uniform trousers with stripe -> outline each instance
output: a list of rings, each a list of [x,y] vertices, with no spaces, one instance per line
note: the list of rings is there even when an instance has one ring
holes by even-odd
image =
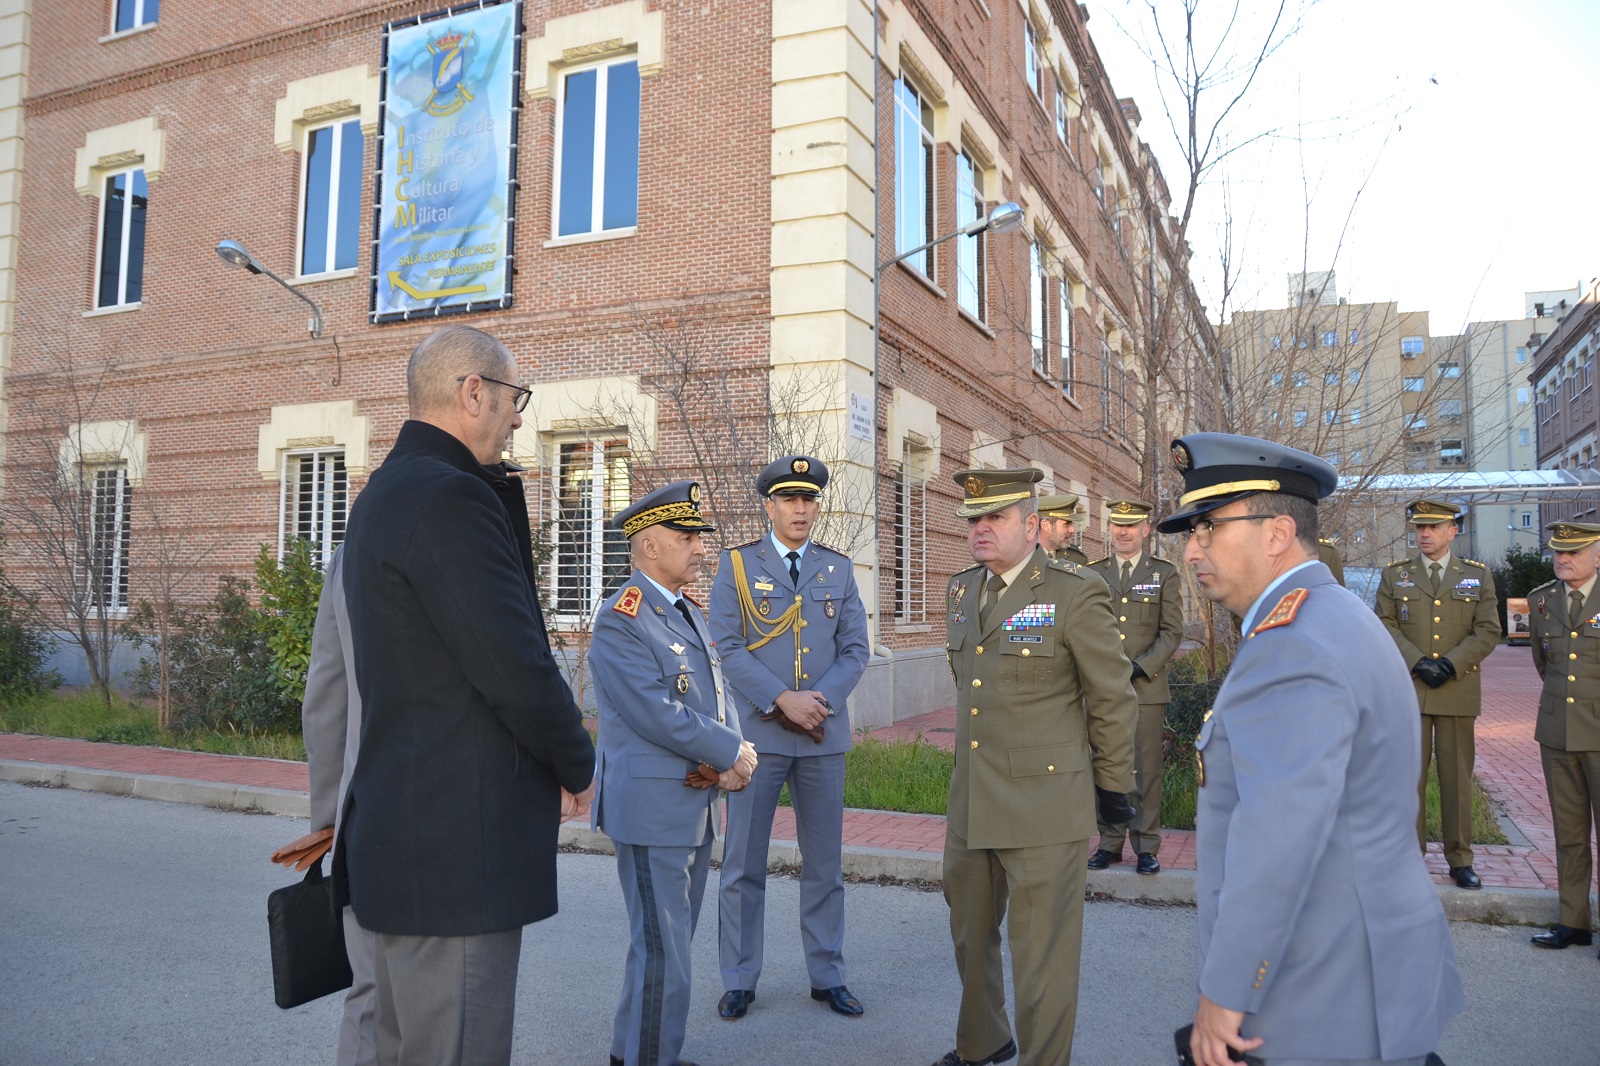
[[[616,843],[617,868],[629,919],[630,941],[620,998],[614,1022],[610,1054],[632,1066],[673,1066],[678,1062],[684,1041],[691,989],[691,941],[697,925],[708,874],[712,845],[711,823],[708,816],[703,843],[692,847]]]

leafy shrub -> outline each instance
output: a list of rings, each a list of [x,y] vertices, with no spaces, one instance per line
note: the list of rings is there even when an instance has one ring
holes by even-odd
[[[256,623],[271,651],[276,681],[284,696],[298,706],[303,700],[314,627],[324,575],[314,566],[309,541],[297,537],[289,539],[281,564],[266,545],[262,545],[255,564],[256,583],[261,592],[261,604]]]
[[[36,601],[8,582],[0,568],[0,707],[16,705],[62,683],[58,673],[42,669],[51,647],[51,639],[40,629]]]

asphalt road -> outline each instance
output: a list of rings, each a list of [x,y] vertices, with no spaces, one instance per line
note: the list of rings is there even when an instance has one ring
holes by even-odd
[[[282,1012],[272,1002],[265,919],[265,895],[295,878],[267,862],[269,851],[307,831],[301,821],[0,782],[0,1065],[75,1064],[234,1066],[332,1062],[338,997]],[[953,1015],[958,997],[942,895],[901,886],[848,886],[850,985],[868,1008],[864,1019],[839,1018],[810,1000],[798,943],[795,882],[770,882],[767,965],[752,1014],[736,1024],[718,1020],[714,925],[708,922],[696,943],[696,988],[685,1053],[705,1066],[796,1063],[924,1065],[953,1047]],[[1468,985],[1468,1013],[1453,1022],[1441,1051],[1449,1066],[1600,1063],[1600,963],[1591,949],[1541,953],[1527,945],[1528,928],[1457,924],[1452,928]],[[514,1057],[516,1063],[604,1064],[625,945],[625,921],[612,858],[568,854],[561,859],[561,914],[525,932]],[[1194,916],[1191,908],[1089,904],[1074,1061],[1083,1066],[1167,1066],[1172,1032],[1193,1010]]]

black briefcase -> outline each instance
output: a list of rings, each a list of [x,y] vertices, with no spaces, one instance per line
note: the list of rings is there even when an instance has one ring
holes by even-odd
[[[275,1001],[280,1008],[291,1008],[350,987],[353,979],[346,952],[341,917],[333,902],[332,883],[324,879],[320,860],[310,867],[303,881],[272,891],[267,902]]]

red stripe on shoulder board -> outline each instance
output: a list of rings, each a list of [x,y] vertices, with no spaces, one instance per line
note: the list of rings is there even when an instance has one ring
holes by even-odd
[[[642,599],[642,592],[637,586],[630,586],[624,590],[613,607],[614,611],[636,618]]]
[[[1292,624],[1299,609],[1309,595],[1308,588],[1297,588],[1285,595],[1278,603],[1267,617],[1252,630],[1252,636],[1267,630]]]

